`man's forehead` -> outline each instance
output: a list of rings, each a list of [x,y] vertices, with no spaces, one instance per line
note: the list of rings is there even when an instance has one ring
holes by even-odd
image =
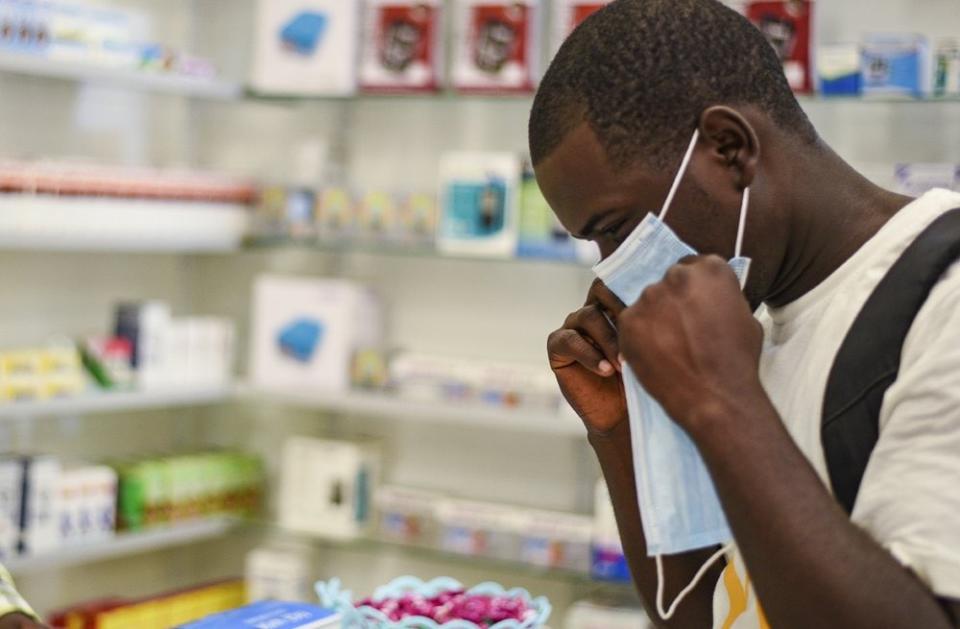
[[[630,181],[637,173],[631,168],[629,173],[612,166],[602,145],[596,135],[587,123],[582,123],[572,130],[554,150],[535,167],[537,179],[544,195],[563,225],[573,233],[578,233],[594,213],[629,203],[633,186]]]

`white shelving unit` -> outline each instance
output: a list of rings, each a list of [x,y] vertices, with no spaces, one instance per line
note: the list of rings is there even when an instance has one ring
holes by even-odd
[[[29,76],[35,76],[87,83],[105,84],[147,91],[202,98],[224,100],[236,99],[243,94],[243,87],[236,83],[220,80],[105,67],[98,67],[93,65],[50,60],[34,55],[5,52],[0,54],[0,72]]]
[[[279,391],[271,390],[267,391],[248,385],[238,387],[238,394],[244,398],[288,405],[296,407],[349,415],[380,417],[393,420],[480,426],[501,430],[583,437],[585,433],[583,425],[572,413],[503,408],[472,402],[463,403],[416,401],[386,394],[357,392],[337,393],[313,393],[300,390]]]
[[[230,518],[209,518],[138,533],[120,534],[115,538],[88,545],[62,548],[48,554],[31,557],[22,557],[4,561],[4,565],[11,573],[18,575],[124,557],[179,546],[198,543],[222,537],[239,528],[242,524],[241,520]]]
[[[84,394],[74,397],[49,400],[10,402],[0,404],[0,420],[12,420],[24,418],[78,416],[86,414],[105,413],[206,405],[222,402],[229,399],[233,391],[229,385],[217,386],[173,388],[140,391],[102,392]]]
[[[249,228],[249,211],[245,206],[222,203],[183,203],[160,201],[83,197],[64,197],[23,194],[0,195],[0,249],[15,250],[115,251],[138,252],[223,252],[236,250],[241,244]]]

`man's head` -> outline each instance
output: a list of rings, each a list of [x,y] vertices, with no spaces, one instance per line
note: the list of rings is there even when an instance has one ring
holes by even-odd
[[[751,185],[752,198],[745,251],[756,258],[763,276],[762,254],[755,239],[783,236],[784,216],[777,216],[773,198],[783,173],[765,153],[761,162],[761,143],[767,153],[805,153],[818,150],[817,136],[789,88],[775,50],[751,23],[716,0],[617,0],[588,18],[566,41],[549,67],[535,98],[529,125],[530,150],[541,188],[563,224],[576,236],[595,240],[606,257],[647,213],[659,211],[694,129],[702,136],[670,215],[670,223],[686,241],[703,253],[732,254],[742,190]]]

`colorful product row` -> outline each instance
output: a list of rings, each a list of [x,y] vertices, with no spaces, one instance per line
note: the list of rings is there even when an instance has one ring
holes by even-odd
[[[264,471],[261,459],[248,453],[214,452],[165,456],[143,460],[114,462],[113,466],[118,471],[119,489],[117,504],[118,525],[121,530],[134,531],[201,517],[226,514],[249,516],[258,512],[264,492]]]
[[[79,605],[54,613],[50,619],[50,626],[55,629],[172,629],[219,612],[238,608],[246,602],[245,590],[242,581],[230,581],[209,584],[147,598],[137,599],[109,598]]]
[[[8,350],[0,352],[0,403],[25,400],[58,398],[79,394],[86,388],[86,379],[79,352],[76,347],[69,343],[57,343],[44,348]]]
[[[457,0],[450,3],[436,0],[260,0],[251,86],[258,92],[306,95],[346,95],[361,90],[375,92],[401,92],[434,91],[448,85],[465,92],[528,92],[534,88],[539,78],[544,39],[554,51],[570,31],[591,13],[606,4],[606,0]],[[541,36],[548,3],[555,7],[550,38]]]
[[[820,93],[829,96],[903,97],[923,98],[928,97],[960,97],[960,41],[953,39],[940,40],[934,48],[926,36],[910,33],[868,34],[861,43],[821,45],[817,52]]]
[[[254,221],[254,238],[290,238],[301,241],[318,240],[333,243],[354,241],[393,242],[415,245],[432,243],[435,235],[437,210],[435,196],[426,194],[394,195],[384,191],[374,191],[358,196],[344,188],[330,187],[318,192],[302,188],[275,187],[264,188]]]
[[[0,0],[0,49],[6,49],[19,54],[27,54],[65,63],[80,63],[111,68],[147,71],[194,77],[211,78],[216,75],[216,68],[210,60],[187,54],[147,40],[151,27],[147,14],[140,11],[100,6],[82,2],[74,2],[27,0]]]

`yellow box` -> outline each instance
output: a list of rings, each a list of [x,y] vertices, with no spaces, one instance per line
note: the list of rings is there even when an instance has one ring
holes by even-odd
[[[41,365],[43,352],[39,350],[19,350],[0,353],[0,376],[11,379],[28,378],[39,376],[42,370]]]

